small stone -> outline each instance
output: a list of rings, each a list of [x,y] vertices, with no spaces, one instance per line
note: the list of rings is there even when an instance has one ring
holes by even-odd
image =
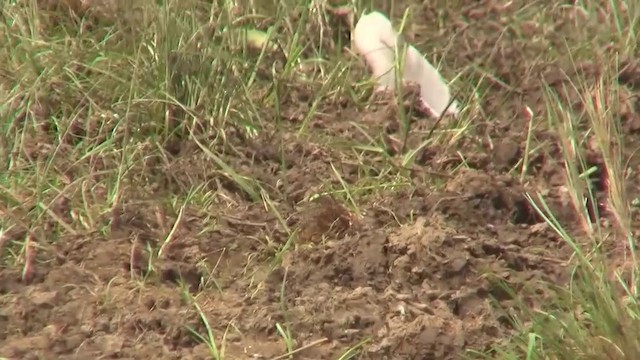
[[[28,296],[30,300],[34,305],[39,306],[54,306],[55,303],[58,297],[58,291],[33,291]]]
[[[124,339],[118,336],[114,335],[104,335],[94,339],[95,343],[101,348],[103,356],[113,356],[118,354],[122,350],[124,343]]]

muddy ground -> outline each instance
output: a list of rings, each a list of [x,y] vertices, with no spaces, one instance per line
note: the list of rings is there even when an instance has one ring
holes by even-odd
[[[191,292],[214,330],[219,347],[224,333],[227,359],[274,358],[287,352],[275,324],[288,325],[297,347],[310,346],[296,354],[296,359],[334,359],[361,340],[368,339],[359,359],[457,359],[468,349],[485,351],[514,333],[511,316],[520,306],[539,307],[549,292],[538,280],[562,285],[568,278],[570,248],[541,220],[524,196],[541,192],[563,224],[578,232],[583,224],[572,210],[564,186],[562,157],[555,135],[544,126],[534,129],[534,144],[543,146],[530,160],[530,173],[521,181],[512,169],[523,156],[528,120],[524,106],[544,115],[543,82],[559,88],[577,75],[567,63],[530,55],[543,49],[542,42],[525,44],[517,31],[502,31],[516,15],[516,6],[506,9],[479,4],[442,14],[451,28],[438,30],[436,24],[424,27],[429,39],[414,38],[418,44],[446,43],[444,39],[455,33],[454,50],[443,55],[448,75],[474,61],[496,80],[484,80],[486,91],[470,130],[449,146],[444,142],[418,152],[415,164],[404,170],[411,183],[352,195],[359,212],[342,192],[307,201],[316,193],[343,187],[334,174],[339,173],[345,183],[357,187],[368,177],[382,177],[380,170],[389,168],[389,160],[377,153],[356,154],[350,146],[382,137],[393,154],[400,132],[394,106],[383,102],[363,110],[344,97],[323,101],[309,124],[309,136],[296,136],[301,117],[310,108],[309,88],[291,83],[281,104],[286,121],[281,128],[266,129],[254,139],[229,126],[225,144],[214,149],[239,173],[258,180],[271,202],[252,201],[251,196],[220,171],[189,137],[167,140],[164,151],[148,149],[153,155],[127,173],[118,209],[83,220],[74,215],[73,200],[83,196],[82,189],[61,195],[52,210],[67,223],[92,222],[91,230],[67,232],[46,223],[33,235],[38,247],[35,271],[28,284],[21,280],[21,268],[4,264],[0,276],[0,355],[10,359],[209,359],[209,348],[188,331],[188,326],[205,335],[205,328],[186,292]],[[60,161],[60,170],[72,180],[91,166],[97,173],[83,181],[97,203],[107,201],[99,170],[113,170],[117,164],[93,158]],[[640,144],[640,119],[637,103],[620,113],[629,150]],[[529,38],[548,36],[544,44],[554,43],[553,34],[571,34],[579,28],[568,24],[572,14],[559,14],[556,30],[528,24]],[[434,127],[434,121],[416,116],[409,144],[414,149]],[[198,184],[212,195],[177,210],[170,199],[184,199],[190,187]],[[41,145],[26,150],[32,158],[51,156],[47,128],[33,137]],[[429,24],[438,11],[424,4],[413,17],[416,24]],[[160,248],[170,233],[172,238],[149,272],[147,248]],[[630,67],[623,76],[629,95],[636,96],[637,76]],[[291,237],[286,228],[295,231],[294,242],[277,265],[278,252]],[[600,67],[596,59],[580,65],[595,75]],[[56,242],[47,242],[46,234],[63,233]],[[18,230],[6,235],[20,240],[27,234]],[[520,297],[516,300],[502,285],[508,284]],[[632,197],[639,193],[636,185],[628,187]],[[452,127],[447,118],[439,126]],[[633,160],[629,168],[640,170]],[[274,116],[265,108],[264,117]]]

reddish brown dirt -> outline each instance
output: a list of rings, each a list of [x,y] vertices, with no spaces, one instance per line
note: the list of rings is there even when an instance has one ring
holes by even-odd
[[[332,164],[349,185],[367,176],[377,176],[386,163],[380,154],[356,159],[351,150],[321,139],[333,136],[347,143],[369,144],[354,122],[374,138],[382,137],[392,154],[399,151],[399,128],[392,105],[383,104],[361,111],[347,100],[326,101],[310,124],[312,138],[298,138],[294,129],[309,105],[299,100],[310,90],[292,85],[283,101],[286,129],[266,131],[255,138],[244,137],[235,129],[227,129],[228,143],[217,149],[237,172],[259,180],[282,219],[231,181],[189,140],[171,142],[166,154],[157,154],[128,174],[122,206],[92,220],[107,230],[66,234],[54,243],[38,237],[37,263],[30,284],[23,284],[19,267],[2,266],[0,279],[0,355],[10,359],[211,359],[210,350],[188,331],[189,326],[202,335],[207,331],[180,284],[193,294],[212,327],[219,345],[226,330],[225,352],[228,359],[274,358],[287,352],[275,324],[288,325],[297,347],[311,345],[298,353],[296,359],[334,359],[357,342],[369,338],[360,359],[457,359],[465,349],[486,350],[514,332],[509,315],[522,306],[501,284],[508,284],[526,306],[538,307],[548,293],[539,280],[560,284],[566,282],[570,250],[542,221],[524,197],[526,193],[543,192],[561,222],[574,230],[581,227],[563,191],[562,165],[555,137],[545,130],[536,131],[534,141],[549,150],[531,158],[532,173],[522,182],[508,171],[522,157],[527,120],[522,111],[526,104],[537,114],[543,113],[541,81],[531,73],[547,75],[560,64],[532,63],[513,33],[498,37],[500,9],[490,8],[478,16],[479,6],[448,14],[452,26],[447,35],[462,29],[456,40],[464,51],[444,56],[449,68],[463,67],[472,57],[501,81],[492,84],[482,105],[486,114],[473,120],[474,130],[451,146],[428,147],[416,155],[416,164],[408,170],[413,186],[355,197],[362,214],[354,214],[344,196],[325,196],[312,203],[303,201],[321,189],[340,189]],[[188,204],[179,215],[164,199],[184,196],[194,183],[218,194],[203,204]],[[630,147],[640,144],[637,108],[630,107],[622,116]],[[415,148],[432,128],[433,121],[422,119],[416,121],[408,146]],[[157,249],[171,232],[173,238],[149,273],[147,246]],[[633,95],[640,78],[636,65],[630,64],[621,76]],[[290,236],[281,221],[298,232],[279,266],[270,266]],[[70,206],[62,200],[53,211],[72,224],[75,220]],[[90,159],[95,171],[114,165]],[[422,9],[424,18],[434,18],[435,9]],[[26,235],[18,231],[7,235],[15,241]],[[96,175],[91,185],[99,187],[101,179]],[[482,16],[481,24],[468,20]],[[44,156],[35,149],[30,157]],[[632,196],[639,190],[630,186]]]

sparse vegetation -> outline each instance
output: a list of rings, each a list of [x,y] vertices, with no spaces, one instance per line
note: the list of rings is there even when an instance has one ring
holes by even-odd
[[[11,0],[0,7],[0,358],[271,359],[640,359],[638,277],[635,243],[639,233],[640,173],[640,68],[637,35],[640,19],[640,4],[613,0],[576,1],[570,4],[530,1],[315,1],[290,0],[238,1]],[[405,35],[451,82],[463,111],[457,118],[429,119],[414,109],[413,91],[374,95],[365,65],[350,49],[350,31],[362,12],[373,9],[388,14]]]

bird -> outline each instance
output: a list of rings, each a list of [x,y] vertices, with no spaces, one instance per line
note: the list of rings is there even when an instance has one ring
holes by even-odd
[[[423,105],[438,117],[444,114],[457,115],[459,111],[457,102],[451,100],[449,87],[436,68],[428,62],[420,52],[412,45],[406,44],[393,28],[391,21],[384,14],[374,11],[361,16],[353,30],[352,37],[356,52],[363,57],[377,83],[377,90],[396,90],[396,66],[399,62],[395,57],[401,53],[404,57],[404,63],[401,69],[403,82],[415,82],[420,88],[420,97]],[[402,49],[406,48],[406,53],[402,54]]]

